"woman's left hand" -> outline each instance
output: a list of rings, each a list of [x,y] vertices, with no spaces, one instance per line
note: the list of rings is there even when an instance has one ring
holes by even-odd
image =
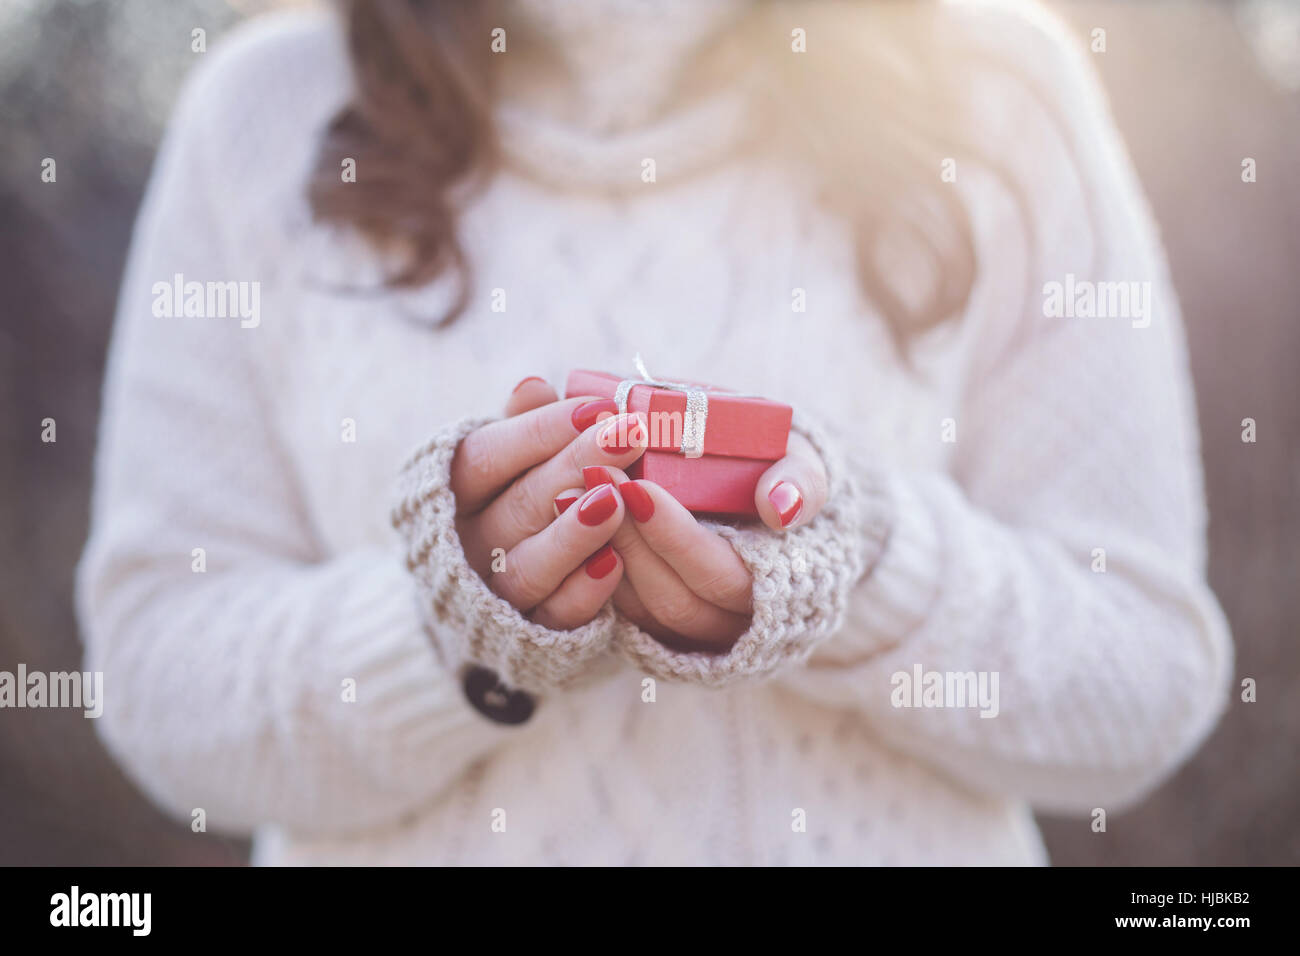
[[[673,650],[723,653],[751,626],[752,576],[728,541],[704,526],[663,488],[645,479],[632,481],[619,469],[594,466],[585,470],[586,489],[574,489],[556,499],[575,498],[598,483],[614,482],[625,504],[628,515],[610,543],[624,560],[625,573],[613,596],[617,609],[634,623]],[[791,530],[812,520],[826,501],[827,481],[824,465],[809,442],[799,434],[791,432],[786,457],[770,466],[758,483],[754,499],[761,520],[775,531]],[[507,405],[507,415],[518,414],[559,398],[552,388],[541,380],[532,380],[515,390]]]

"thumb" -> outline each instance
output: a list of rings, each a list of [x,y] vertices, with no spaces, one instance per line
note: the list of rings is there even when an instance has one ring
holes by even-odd
[[[505,417],[512,417],[558,400],[558,395],[552,386],[539,376],[529,376],[518,383],[510,395],[505,408]]]
[[[810,443],[796,432],[791,432],[786,457],[775,463],[761,476],[755,491],[755,503],[760,519],[773,530],[789,530],[806,524],[812,520],[825,504],[828,490],[827,476],[824,465]]]

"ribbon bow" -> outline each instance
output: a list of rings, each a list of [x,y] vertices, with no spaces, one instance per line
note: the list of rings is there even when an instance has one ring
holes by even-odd
[[[634,363],[641,379],[624,379],[618,384],[614,397],[620,414],[626,414],[628,398],[633,387],[643,385],[683,392],[686,396],[686,409],[683,422],[680,450],[686,458],[697,458],[703,455],[709,403],[706,389],[698,385],[654,379],[648,372],[640,354],[636,353]]]

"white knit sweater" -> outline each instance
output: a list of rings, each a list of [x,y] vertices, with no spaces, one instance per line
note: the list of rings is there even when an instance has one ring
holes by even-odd
[[[338,288],[375,279],[379,263],[359,241],[312,224],[303,193],[321,130],[349,94],[341,29],[327,14],[267,18],[222,43],[188,85],[154,172],[125,277],[108,373],[92,532],[78,580],[89,667],[105,672],[104,739],[149,796],[187,821],[201,807],[211,828],[255,833],[259,863],[1038,863],[1046,860],[1029,808],[1078,813],[1123,807],[1157,783],[1201,741],[1224,704],[1232,653],[1224,619],[1203,580],[1204,509],[1195,421],[1178,310],[1152,223],[1078,40],[1006,12],[970,16],[970,35],[1027,72],[1037,94],[996,71],[971,80],[983,127],[1031,201],[1033,246],[1003,190],[964,167],[956,185],[974,217],[982,268],[966,315],[915,344],[911,369],[896,358],[879,315],[858,291],[847,229],[797,181],[755,156],[694,169],[681,121],[602,102],[592,36],[564,35],[586,57],[572,69],[591,117],[643,119],[633,130],[570,124],[535,91],[502,107],[509,165],[465,214],[462,231],[477,282],[468,313],[447,328],[430,324],[449,299],[449,284],[356,297]],[[652,648],[607,608],[583,642],[538,633],[449,558],[445,508],[425,507],[412,534],[442,547],[412,575],[390,520],[400,470],[416,447],[440,447],[416,481],[431,502],[460,420],[497,413],[517,379],[582,367],[622,371],[639,351],[653,370],[779,397],[824,426],[842,501],[798,539],[751,529],[732,538],[756,572],[755,630],[741,639],[742,655],[708,660]],[[520,727],[492,723],[466,703],[456,669],[480,630],[580,651],[585,680],[541,692],[535,715]],[[1079,280],[1151,282],[1152,320],[1044,317],[1039,288],[1070,273]],[[154,282],[259,281],[260,321],[156,315]],[[894,674],[996,672],[999,713],[987,720],[974,708],[896,706]],[[586,193],[544,175],[598,161],[629,188]],[[639,154],[662,157],[655,184],[641,183]],[[1046,117],[1044,101],[1060,114],[1074,147]],[[807,312],[791,311],[793,289],[806,290]],[[829,602],[811,615],[809,586]],[[608,57],[649,56],[612,45]],[[618,3],[587,3],[609,17]],[[461,583],[435,600],[431,586]]]

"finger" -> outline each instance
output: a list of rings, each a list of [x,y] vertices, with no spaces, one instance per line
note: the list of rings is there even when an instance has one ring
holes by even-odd
[[[534,608],[548,598],[574,570],[611,539],[623,518],[624,507],[613,485],[603,485],[586,493],[569,509],[540,532],[525,539],[507,553],[504,568],[489,577],[489,586],[512,605],[522,609]]]
[[[824,505],[827,497],[828,485],[825,467],[812,445],[801,435],[791,431],[786,456],[771,466],[761,477],[755,492],[755,503],[761,520],[773,530],[788,530],[806,524],[814,518]]]
[[[726,650],[726,643],[721,640],[715,645],[702,645],[700,641],[681,636],[664,627],[647,611],[630,582],[624,575],[615,589],[613,597],[615,608],[627,619],[670,649],[685,652],[708,650]]]
[[[648,545],[632,522],[625,522],[615,534],[613,544],[624,560],[624,579],[634,590],[644,612],[662,628],[684,639],[692,650],[716,650],[728,648],[749,626],[749,616],[735,613],[704,600],[687,587],[675,570]],[[647,629],[658,638],[663,633]]]
[[[556,402],[479,427],[461,441],[452,462],[450,484],[460,513],[474,513],[496,497],[504,487],[528,469],[555,456],[591,426],[589,408],[595,402],[588,398],[580,397]]]
[[[629,481],[627,474],[622,469],[610,466],[590,465],[582,468],[582,476],[586,491],[600,484],[610,483],[617,486]]]
[[[650,627],[655,623],[636,594],[635,589],[624,574],[615,589],[612,599],[617,610],[644,630],[650,631]]]
[[[610,598],[622,577],[623,563],[613,546],[607,543],[584,561],[582,567],[573,571],[555,591],[528,615],[534,622],[554,630],[569,630],[590,622]]]
[[[557,518],[566,511],[582,497],[591,488],[572,488],[563,490],[553,498],[553,515]]]
[[[585,487],[565,489],[556,495],[553,501],[554,516],[558,517],[587,492],[601,484],[613,484],[616,488],[629,480],[625,472],[617,468],[606,466],[588,466],[581,469]]]
[[[670,650],[686,653],[725,653],[735,642],[735,636],[722,636],[709,639],[689,638],[668,629],[655,620],[645,609],[625,575],[615,590],[613,601],[616,608],[624,617]]]
[[[628,620],[667,646],[672,646],[683,639],[669,631],[657,622],[644,607],[631,583],[624,574],[615,589],[612,600],[616,609]]]
[[[621,555],[633,554],[639,556],[638,561],[647,561],[656,557],[641,536],[633,521],[624,520],[615,533],[611,543]],[[589,466],[583,469],[584,484],[588,490],[602,484],[613,484],[616,488],[629,482],[628,476],[621,469],[605,466]],[[625,510],[628,504],[624,501]]]
[[[554,518],[554,499],[562,490],[584,483],[583,468],[592,465],[607,465],[618,468],[630,465],[643,451],[649,436],[641,416],[618,416],[590,427],[555,456],[525,473],[481,512],[479,530],[485,539],[508,549],[545,528]],[[617,433],[613,440],[602,434],[605,428]],[[629,420],[635,423],[635,429],[628,425]]]
[[[482,536],[481,516],[463,516],[457,518],[458,531],[468,563],[486,580],[498,548],[507,551],[519,542],[513,541],[506,544]],[[566,488],[554,497],[552,505],[553,517],[558,518],[578,501],[590,488]]]
[[[529,376],[518,383],[513,390],[506,404],[505,415],[509,417],[558,401],[558,394],[543,378],[536,376]]]
[[[739,614],[750,614],[752,598],[752,577],[743,562],[726,540],[700,524],[690,512],[658,484],[645,480],[620,483],[619,491],[641,537],[649,548],[669,565],[692,592],[710,603]]]

